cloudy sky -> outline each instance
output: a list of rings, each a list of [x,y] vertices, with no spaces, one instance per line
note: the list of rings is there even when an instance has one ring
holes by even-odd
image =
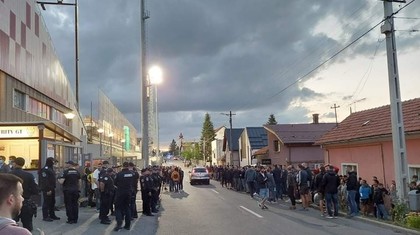
[[[209,113],[215,127],[229,126],[229,118],[221,113],[233,112],[233,127],[261,126],[266,123],[270,114],[274,114],[279,123],[312,123],[312,113],[320,113],[320,122],[335,122],[333,105],[341,106],[337,110],[338,122],[350,115],[350,110],[359,111],[389,104],[389,94],[386,55],[386,43],[379,27],[371,29],[383,19],[383,2],[378,0],[318,0],[314,1],[302,0],[287,1],[267,0],[146,0],[146,6],[151,15],[146,24],[148,65],[160,65],[164,74],[164,82],[159,86],[160,134],[161,147],[165,147],[182,132],[185,140],[199,140],[205,113]],[[90,102],[96,102],[96,92],[99,87],[141,133],[140,96],[141,53],[140,44],[140,0],[79,0],[80,74],[80,96],[82,112],[87,116],[90,112]],[[395,21],[402,100],[420,97],[420,30],[420,5],[420,1],[415,1],[396,15]],[[69,79],[74,85],[74,12],[72,7],[56,6],[47,6],[47,11],[42,11],[43,17]],[[371,31],[334,58],[330,58],[369,30]],[[406,5],[394,3],[395,12]]]

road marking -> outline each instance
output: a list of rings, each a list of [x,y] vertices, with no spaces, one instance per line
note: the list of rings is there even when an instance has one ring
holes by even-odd
[[[217,194],[219,194],[219,192],[213,189],[210,189]]]
[[[241,206],[239,207],[254,215],[259,218],[263,218],[264,217],[247,208],[243,206]]]

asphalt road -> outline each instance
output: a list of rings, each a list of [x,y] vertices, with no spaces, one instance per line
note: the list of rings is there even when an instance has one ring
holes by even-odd
[[[296,234],[332,234],[349,235],[362,234],[370,235],[413,234],[405,230],[386,226],[381,223],[374,223],[363,221],[359,219],[351,219],[343,217],[339,217],[335,219],[328,219],[321,216],[319,210],[313,209],[309,209],[309,211],[293,211],[289,210],[289,204],[285,202],[274,204],[267,204],[269,210],[262,210],[257,206],[257,201],[246,194],[227,189],[221,187],[220,183],[216,181],[211,181],[211,185],[197,185],[191,186],[188,182],[188,177],[186,177],[184,184],[184,192],[179,193],[171,192],[166,192],[162,194],[163,205],[161,210],[156,234],[160,235],[199,234],[226,234],[231,235],[238,234],[283,234],[287,235]],[[186,176],[188,169],[185,169]]]
[[[185,173],[184,191],[180,193],[162,192],[162,207],[159,213],[152,217],[143,216],[139,212],[139,218],[132,221],[132,229],[128,231],[123,229],[119,233],[126,234],[157,235],[195,235],[200,234],[235,235],[262,234],[266,235],[283,234],[287,235],[302,234],[314,235],[319,234],[361,235],[368,234],[376,235],[401,234],[419,234],[395,227],[391,227],[383,223],[373,223],[358,219],[350,219],[343,217],[335,219],[327,219],[320,216],[320,211],[313,209],[306,211],[292,211],[288,209],[289,204],[284,202],[277,204],[268,204],[269,210],[260,210],[255,199],[251,199],[249,195],[224,188],[216,181],[211,181],[211,185],[189,185],[188,178],[188,169],[184,169]],[[34,227],[43,230],[46,235],[71,235],[75,234],[92,235],[115,234],[112,230],[115,226],[115,219],[111,225],[100,224],[94,208],[80,208],[78,224],[65,224],[66,218],[64,208],[56,213],[62,220],[51,222],[41,221],[42,215],[39,207],[38,217],[34,219]],[[138,194],[138,209],[141,210],[141,198]],[[181,161],[175,161],[171,164],[181,164]],[[32,234],[39,234],[35,230]]]

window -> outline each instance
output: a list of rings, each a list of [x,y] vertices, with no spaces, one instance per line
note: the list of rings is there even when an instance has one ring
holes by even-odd
[[[420,176],[420,165],[408,165],[409,175],[409,180],[411,181],[413,175],[415,175]]]
[[[25,104],[25,94],[17,90],[14,90],[14,94],[13,95],[14,97],[13,102],[13,106],[16,108],[20,109],[24,111],[26,111]]]
[[[273,143],[274,147],[274,151],[276,152],[280,152],[280,144],[279,140],[274,140]]]
[[[357,174],[358,176],[358,164],[356,163],[343,163],[341,164],[342,168],[342,174],[344,175],[348,175],[346,174],[350,171],[355,171]],[[350,169],[350,170],[348,169],[349,167]]]

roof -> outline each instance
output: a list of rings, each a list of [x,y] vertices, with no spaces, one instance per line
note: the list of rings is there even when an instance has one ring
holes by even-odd
[[[251,148],[252,149],[260,149],[268,145],[267,134],[266,129],[265,131],[264,127],[246,127],[245,129],[247,133],[249,140]]]
[[[242,133],[244,129],[242,128],[232,128],[232,140],[233,144],[228,144],[229,148],[230,151],[232,145],[232,151],[239,151],[239,141],[238,143],[239,138]],[[230,128],[226,128],[225,131],[225,143],[229,143],[230,135]],[[223,148],[225,151],[226,147],[225,144],[224,144]]]
[[[269,147],[267,146],[264,147],[256,151],[253,155],[266,155],[268,153],[269,149]]]
[[[277,136],[277,138],[285,144],[304,143],[314,143],[323,135],[330,130],[336,126],[336,123],[313,123],[311,124],[284,124],[270,125],[266,125],[263,127],[272,133]]]
[[[356,140],[367,138],[375,138],[388,136],[392,134],[391,128],[390,105],[387,105],[376,108],[353,113],[341,122],[338,127],[325,134],[318,142],[319,144],[334,143]],[[420,132],[420,98],[414,99],[402,102],[402,106],[404,127],[406,133],[415,132]]]

